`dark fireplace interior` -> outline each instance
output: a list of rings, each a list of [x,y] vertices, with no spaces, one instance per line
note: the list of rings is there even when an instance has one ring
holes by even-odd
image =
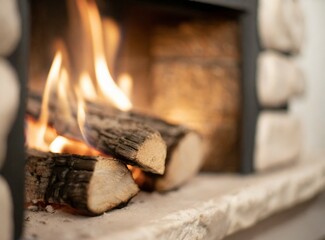
[[[242,101],[243,95],[242,83],[243,79],[241,45],[241,11],[218,6],[213,6],[200,3],[165,2],[135,1],[97,1],[103,19],[114,19],[119,29],[119,42],[115,43],[112,59],[108,64],[112,76],[116,80],[125,73],[133,79],[133,87],[130,96],[135,109],[146,113],[153,114],[171,122],[184,124],[196,130],[202,135],[205,146],[205,162],[203,169],[209,171],[242,171],[241,160],[241,154],[242,135],[241,130],[243,105]],[[70,59],[71,78],[77,78],[77,74],[80,69],[80,58],[87,58],[80,29],[82,23],[75,20],[73,15],[76,10],[65,2],[31,0],[31,44],[29,84],[29,90],[42,92],[48,72],[50,68],[58,38],[64,42],[66,51]],[[109,34],[114,34],[114,30],[106,29]]]

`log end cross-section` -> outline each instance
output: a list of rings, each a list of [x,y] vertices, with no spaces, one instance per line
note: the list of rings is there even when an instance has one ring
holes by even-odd
[[[71,154],[60,154],[46,153],[33,150],[28,151],[28,157],[26,163],[26,174],[25,189],[27,202],[42,201],[48,203],[66,204],[85,214],[92,215],[98,215],[129,201],[139,190],[126,166],[113,158],[105,157],[82,156]]]
[[[96,149],[106,154],[112,155],[128,164],[137,166],[146,171],[158,174],[163,174],[165,169],[165,162],[167,151],[166,145],[159,132],[135,120],[116,117],[112,117],[106,116],[106,118],[102,119],[97,116],[89,116],[87,120],[85,131],[85,135],[89,144],[93,146]]]

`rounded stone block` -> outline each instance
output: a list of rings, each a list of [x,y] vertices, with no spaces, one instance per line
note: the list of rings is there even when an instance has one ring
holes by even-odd
[[[304,40],[305,31],[304,24],[304,18],[302,10],[299,1],[295,0],[259,0],[258,11],[258,23],[259,33],[262,45],[266,48],[287,52],[297,53],[301,50]]]
[[[305,90],[305,80],[304,75],[302,70],[295,62],[293,58],[284,55],[273,51],[265,51],[260,54],[258,58],[257,83],[257,93],[260,104],[265,107],[275,107],[283,105],[287,103],[292,97],[299,96],[303,94]]]
[[[256,171],[261,171],[284,165],[297,161],[300,154],[302,134],[301,133],[301,128],[299,120],[295,117],[286,112],[277,112],[265,111],[260,113],[257,124],[255,143],[255,154],[254,163]]]
[[[3,164],[7,146],[7,137],[14,121],[15,116],[18,108],[19,98],[19,86],[16,73],[15,71],[8,61],[0,58],[0,170]]]
[[[20,17],[16,0],[0,0],[0,51],[0,55],[4,56],[8,56],[9,55],[13,52],[16,47],[21,35],[21,26]]]
[[[0,225],[1,223],[0,232],[0,239],[3,240],[9,240],[13,239],[13,212],[11,195],[9,187],[5,179],[0,175]]]

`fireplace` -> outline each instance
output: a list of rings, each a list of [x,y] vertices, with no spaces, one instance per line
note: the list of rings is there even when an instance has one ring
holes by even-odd
[[[124,162],[144,168],[140,170],[129,166],[140,186],[163,191],[174,189],[180,185],[171,185],[170,189],[166,187],[167,181],[157,185],[157,174],[161,174],[166,166],[151,165],[137,157],[143,154],[128,153],[125,149],[106,153],[102,141],[91,130],[99,131],[103,124],[98,124],[98,119],[118,123],[127,121],[122,127],[134,132],[133,120],[146,123],[136,126],[136,132],[140,128],[142,132],[124,137],[128,140],[140,135],[143,139],[150,139],[149,149],[143,152],[152,152],[155,148],[163,150],[167,141],[167,153],[150,155],[153,159],[170,157],[181,144],[169,144],[163,134],[177,142],[188,136],[186,151],[191,150],[186,159],[198,159],[189,170],[192,177],[202,165],[204,171],[223,172],[253,173],[256,167],[263,170],[265,153],[256,154],[256,138],[258,143],[264,142],[255,136],[259,112],[267,110],[285,112],[287,99],[275,104],[261,103],[259,92],[257,64],[263,61],[257,58],[262,48],[258,40],[257,1],[226,1],[222,0],[206,1],[126,1],[122,3],[118,1],[91,1],[62,2],[32,0],[28,2],[21,0],[19,4],[23,21],[20,45],[9,59],[17,69],[22,89],[19,113],[8,141],[8,159],[24,159],[24,117],[26,101],[28,117],[33,117],[32,126],[36,127],[43,120],[54,128],[43,140],[51,139],[41,150],[45,151],[74,153],[87,155],[87,159],[101,166],[101,158],[93,158],[93,155],[113,153],[114,157],[123,158]],[[23,167],[12,166],[12,162],[6,161],[3,172],[13,190],[16,236],[20,235],[21,228]],[[41,153],[32,153],[34,163],[44,158],[49,159],[48,167],[61,164],[58,171],[65,167],[72,171],[89,169],[83,165],[77,169],[72,167],[84,161],[84,157],[74,157],[72,165],[66,160],[67,156],[48,155]],[[80,116],[87,114],[79,108],[86,105],[96,119],[90,122]],[[112,164],[122,176],[128,170],[123,166]],[[110,87],[101,81],[103,75],[112,81]],[[294,148],[285,158],[291,160],[298,150]],[[130,184],[130,197],[137,193],[134,185]],[[74,207],[78,204],[60,199],[57,203],[67,203]],[[115,89],[116,97],[107,96],[111,89]],[[26,92],[27,66],[29,66],[28,87]],[[75,88],[81,82],[86,82],[85,87]],[[43,106],[47,107],[48,114],[44,117]],[[94,15],[91,19],[85,19],[84,14]],[[162,135],[163,143],[156,133],[151,127]],[[56,196],[56,189],[52,188],[51,197]],[[81,143],[80,139],[88,134],[88,138]],[[62,148],[62,140],[70,142]],[[256,165],[255,158],[263,159]],[[108,101],[110,110],[104,110]],[[130,112],[131,105],[128,98],[132,100],[133,108]],[[40,147],[43,143],[37,143],[33,147]],[[65,173],[56,175],[59,180]],[[91,208],[90,213],[101,213],[96,211]],[[267,114],[260,114],[269,121]],[[29,49],[29,65],[26,58]],[[98,103],[92,100],[100,96]],[[30,145],[29,134],[29,129],[26,134]],[[149,175],[142,172],[151,169]],[[29,5],[30,17],[26,16]],[[16,178],[15,171],[22,173]],[[30,33],[27,24],[32,24]],[[53,85],[57,92],[53,96]],[[50,80],[61,79],[59,83]],[[123,103],[116,103],[118,97]],[[201,145],[202,151],[195,151]],[[41,97],[40,92],[48,94]],[[132,162],[135,154],[136,164]],[[85,4],[90,6],[85,11]]]
[[[258,46],[255,25],[247,24],[255,31],[255,35],[249,34],[244,25],[247,16],[253,16],[257,5],[253,3],[235,7],[221,4],[211,5],[196,2],[182,3],[156,3],[132,1],[123,4],[115,2],[98,1],[106,26],[104,33],[113,39],[108,39],[114,46],[108,46],[112,53],[106,53],[111,74],[117,81],[124,76],[131,77],[133,81],[132,101],[135,109],[155,115],[176,123],[183,123],[196,130],[203,136],[207,150],[204,169],[210,171],[231,171],[249,173],[253,171],[252,157],[254,145],[255,117],[251,113],[246,121],[245,101],[250,99],[256,101],[255,90],[252,86],[246,90],[244,82],[251,78],[247,75],[255,72],[255,62]],[[58,37],[64,40],[74,73],[79,71],[77,64],[88,64],[90,57],[84,46],[89,39],[76,43],[71,38],[87,39],[84,31],[79,25],[81,20],[71,20],[76,11],[72,6],[68,7],[63,3],[54,7],[50,4],[34,1],[32,8],[33,37],[31,44],[31,67],[30,76],[31,82],[41,79],[40,84],[30,84],[31,88],[42,88],[53,57],[53,45]],[[245,40],[246,34],[256,42]],[[252,127],[243,127],[247,120]],[[111,19],[118,25],[112,26]],[[63,15],[58,21],[56,15]],[[247,55],[248,61],[241,61]],[[245,42],[253,45],[249,48]],[[47,49],[41,52],[38,48]],[[246,136],[244,142],[242,136]],[[245,49],[241,48],[244,43]]]

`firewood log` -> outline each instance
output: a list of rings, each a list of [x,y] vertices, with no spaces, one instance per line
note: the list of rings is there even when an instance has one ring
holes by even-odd
[[[41,152],[33,149],[29,149],[26,164],[25,194],[27,203],[39,201],[52,204],[64,204],[76,209],[82,213],[88,215],[98,215],[129,201],[134,196],[138,193],[138,188],[133,179],[130,172],[124,164],[111,157],[106,157],[83,156],[72,154],[58,154]]]
[[[81,135],[77,121],[65,120],[59,112],[53,101],[50,105],[51,113],[49,117],[50,124],[54,127],[59,134],[79,140],[84,140],[97,150],[103,153],[111,155],[127,164],[138,166],[143,170],[158,174],[163,174],[165,170],[166,149],[166,145],[160,134],[157,130],[151,128],[139,121],[130,118],[126,118],[113,114],[106,114],[103,118],[102,114],[87,114],[87,118],[85,123],[84,136]],[[27,113],[36,119],[40,113],[41,98],[33,97],[28,105]]]
[[[167,131],[164,139],[168,139],[167,146],[167,150],[166,169],[164,175],[161,176],[156,174],[145,173],[144,185],[142,185],[143,189],[152,191],[153,190],[162,192],[171,190],[179,187],[184,184],[197,174],[201,167],[203,163],[203,152],[201,139],[197,133],[189,130],[188,128],[173,126],[175,127],[167,126],[171,131]],[[174,133],[170,132],[175,129]]]
[[[89,114],[92,116],[97,116],[102,119],[109,118],[113,116],[117,116],[126,121],[139,121],[152,128],[158,130],[167,145],[166,169],[164,175],[160,176],[156,174],[146,174],[145,189],[150,190],[165,191],[173,189],[183,184],[194,176],[200,169],[203,159],[203,154],[200,136],[195,132],[182,125],[174,124],[169,123],[159,118],[141,113],[131,111],[127,112],[123,112],[111,109],[107,109],[103,112],[104,107],[98,104],[89,104]]]
[[[116,119],[126,123],[139,122],[158,131],[161,135],[167,146],[166,170],[164,175],[160,176],[156,174],[146,174],[146,189],[153,190],[164,191],[176,188],[183,184],[198,172],[203,162],[203,151],[200,136],[195,132],[182,125],[172,124],[158,118],[141,113],[131,111],[127,112],[123,112],[98,104],[92,103],[88,103],[87,108],[87,117],[91,123],[92,119],[101,119],[102,122],[107,121],[116,121]],[[39,107],[41,99],[37,94],[31,94],[28,101],[27,114],[34,118],[38,117],[40,107]],[[75,130],[66,130],[78,128],[78,126],[63,127],[66,123],[60,121],[56,123],[57,119],[54,117],[58,114],[53,114],[49,117],[52,124],[60,134],[67,134],[70,132],[78,132]],[[55,105],[53,102],[50,107],[55,110]],[[65,130],[60,132],[60,128]],[[96,136],[95,132],[94,134],[87,134]]]
[[[125,119],[113,116],[102,119],[95,115],[90,115],[87,119],[85,131],[86,139],[89,144],[99,151],[106,154],[110,154],[124,161],[125,163],[141,167],[143,170],[159,174],[163,174],[165,170],[166,149],[166,145],[157,131],[143,124],[132,119]]]

